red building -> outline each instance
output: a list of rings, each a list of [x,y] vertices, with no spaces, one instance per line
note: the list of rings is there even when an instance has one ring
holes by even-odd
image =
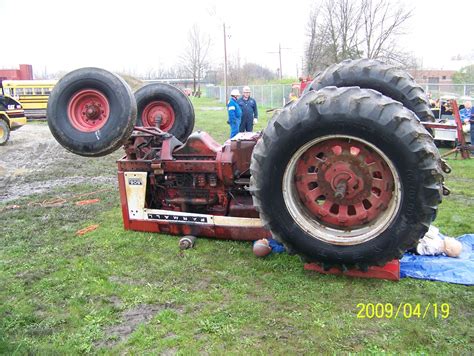
[[[33,78],[33,74],[32,65],[26,64],[20,64],[19,67],[21,69],[0,69],[0,81],[3,80],[32,80]]]

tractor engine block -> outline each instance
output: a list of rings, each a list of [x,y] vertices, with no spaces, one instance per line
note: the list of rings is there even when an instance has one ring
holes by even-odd
[[[164,209],[169,211],[252,218],[258,218],[259,215],[252,203],[252,199],[248,189],[250,182],[250,173],[249,169],[252,152],[255,145],[261,134],[257,133],[242,133],[221,145],[205,132],[197,131],[183,144],[173,136],[150,128],[146,128],[134,132],[125,146],[126,156],[118,161],[119,171],[128,172],[138,171],[147,173],[146,207],[150,209]]]

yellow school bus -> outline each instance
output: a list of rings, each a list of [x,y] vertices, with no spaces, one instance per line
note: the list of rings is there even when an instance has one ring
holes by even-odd
[[[48,99],[51,92],[54,86],[57,82],[57,80],[3,80],[1,83],[3,94],[7,95],[16,99],[21,103],[25,111],[25,115],[29,118],[45,118]]]

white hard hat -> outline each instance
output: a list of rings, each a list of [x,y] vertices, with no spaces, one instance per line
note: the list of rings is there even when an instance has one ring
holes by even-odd
[[[246,92],[250,93],[251,91],[249,86],[244,86],[243,89],[243,93],[247,93]]]
[[[233,89],[231,92],[231,96],[240,96],[240,93],[238,89]]]

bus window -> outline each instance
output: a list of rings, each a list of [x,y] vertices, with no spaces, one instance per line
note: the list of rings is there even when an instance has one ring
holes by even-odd
[[[15,96],[19,96],[24,94],[23,88],[16,88],[15,91]]]
[[[50,88],[46,88],[45,86],[44,91],[44,95],[50,95],[51,91],[51,89]]]
[[[34,94],[37,95],[42,95],[42,88],[34,88]]]
[[[32,95],[33,93],[33,89],[31,88],[25,88],[25,95]]]

